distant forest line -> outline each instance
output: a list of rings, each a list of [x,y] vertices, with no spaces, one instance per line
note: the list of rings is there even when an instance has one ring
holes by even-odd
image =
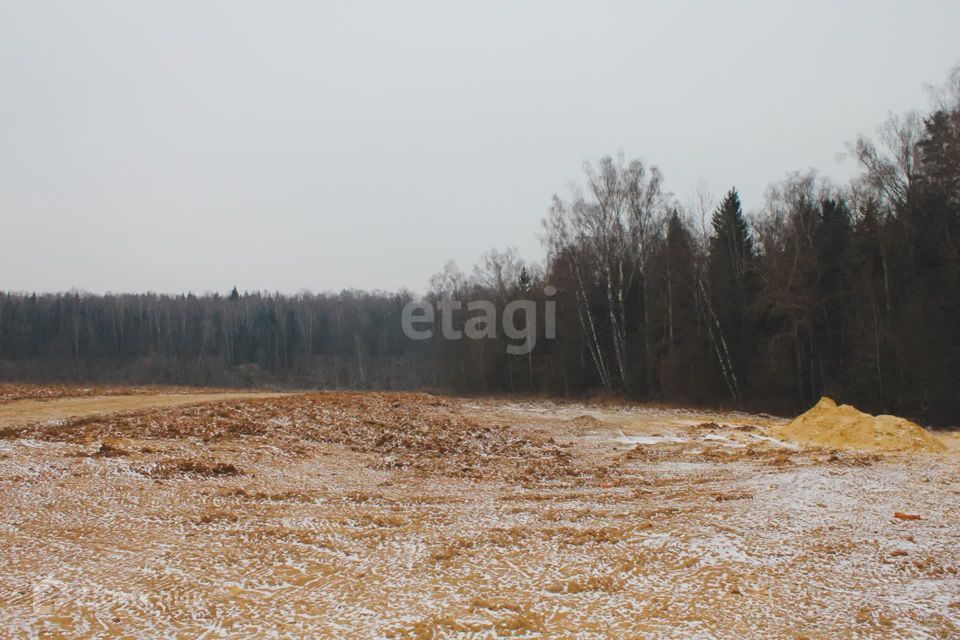
[[[604,392],[638,400],[795,412],[826,394],[870,411],[906,414],[929,424],[960,423],[960,72],[953,72],[930,112],[889,118],[875,140],[863,137],[849,147],[862,171],[847,185],[832,184],[812,171],[792,174],[770,188],[760,213],[746,217],[735,188],[714,204],[706,194],[697,205],[680,206],[664,189],[660,171],[642,161],[608,157],[587,167],[583,185],[555,199],[544,221],[545,264],[526,264],[514,250],[490,251],[469,274],[450,263],[432,279],[426,299],[490,300],[500,312],[510,300],[527,297],[543,308],[545,285],[557,287],[557,338],[539,341],[530,355],[509,355],[503,333],[486,340],[443,340],[439,326],[432,339],[414,342],[402,333],[401,312],[411,293],[272,294],[231,292],[222,296],[0,292],[0,378],[8,380],[71,381],[383,389],[435,389],[468,394],[518,393],[576,397]],[[458,312],[453,324],[461,328],[469,313]]]

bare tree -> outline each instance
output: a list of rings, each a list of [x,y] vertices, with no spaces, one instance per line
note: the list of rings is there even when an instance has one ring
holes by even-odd
[[[606,388],[614,387],[613,380],[599,343],[596,323],[591,311],[588,284],[597,283],[605,300],[619,387],[629,386],[629,370],[627,340],[627,295],[635,285],[639,285],[641,312],[646,314],[644,268],[654,229],[663,205],[662,176],[656,167],[648,167],[638,160],[625,164],[622,156],[615,160],[609,156],[601,159],[596,168],[586,164],[586,191],[575,188],[569,203],[557,197],[546,222],[548,247],[553,258],[565,262],[576,285],[581,326],[589,337],[592,357]],[[645,337],[644,346],[647,353],[649,340]],[[649,370],[649,363],[645,359],[644,368]]]
[[[881,146],[877,146],[871,139],[861,136],[853,145],[853,153],[865,170],[862,178],[865,184],[874,190],[887,204],[898,207],[906,206],[910,187],[916,175],[917,146],[923,135],[923,122],[919,113],[912,111],[902,116],[891,115],[878,131]]]
[[[504,250],[491,249],[482,256],[480,262],[474,267],[472,280],[475,285],[495,293],[500,303],[505,303],[510,290],[516,287],[522,272],[526,266],[515,248],[510,247]]]

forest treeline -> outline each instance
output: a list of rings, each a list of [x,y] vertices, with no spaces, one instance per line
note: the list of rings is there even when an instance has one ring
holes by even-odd
[[[874,141],[864,137],[849,146],[862,171],[850,184],[834,185],[811,172],[793,174],[771,188],[757,213],[747,217],[735,188],[714,204],[706,195],[685,207],[670,196],[655,165],[609,157],[587,167],[584,183],[567,195],[555,197],[544,222],[545,264],[525,264],[514,250],[490,251],[469,274],[450,263],[432,279],[426,299],[490,300],[500,312],[509,301],[526,297],[543,309],[545,285],[556,287],[557,339],[540,341],[529,355],[508,355],[506,335],[483,340],[408,339],[401,328],[401,312],[412,293],[269,294],[256,292],[198,296],[0,293],[0,378],[11,379],[395,389],[434,388],[463,393],[530,393],[573,396],[604,392],[641,400],[728,406],[788,412],[806,407],[824,393],[874,412],[897,412],[934,424],[960,421],[960,72],[953,73],[931,112],[890,118]],[[452,322],[461,327],[471,313],[461,309]]]

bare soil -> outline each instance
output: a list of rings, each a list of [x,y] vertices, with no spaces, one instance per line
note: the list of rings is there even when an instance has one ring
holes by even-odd
[[[860,411],[849,405],[838,405],[831,398],[823,397],[815,406],[786,425],[775,429],[774,435],[783,439],[810,445],[856,450],[885,451],[941,452],[947,450],[946,444],[939,438],[915,423],[900,417],[889,415],[874,416]]]
[[[171,403],[168,394],[144,394],[145,404],[115,405],[103,397],[55,416],[20,410],[6,421],[0,439],[0,633],[5,637],[289,638],[692,637],[743,638],[959,637],[960,626],[960,457],[954,452],[892,454],[800,446],[770,436],[788,420],[747,414],[561,403],[456,400],[422,394],[318,393],[267,397],[191,396],[191,404]],[[938,436],[953,446],[957,435]]]
[[[203,394],[237,392],[237,389],[206,388],[175,386],[138,386],[134,385],[118,386],[63,384],[56,384],[48,385],[28,383],[0,383],[0,405],[16,400],[31,399],[47,400],[51,399],[114,396],[173,394]]]
[[[20,424],[41,422],[51,423],[88,416],[96,416],[111,413],[166,407],[171,407],[234,399],[277,397],[285,394],[248,392],[194,393],[169,393],[80,397],[59,397],[55,399],[19,399],[0,403],[0,435],[7,429]]]

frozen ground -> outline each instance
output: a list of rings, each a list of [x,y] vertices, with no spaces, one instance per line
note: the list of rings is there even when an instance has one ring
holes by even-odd
[[[953,453],[883,456],[802,448],[767,437],[778,418],[669,409],[439,399],[425,394],[328,394],[247,399],[231,398],[196,406],[140,408],[135,412],[8,426],[0,439],[0,636],[18,638],[585,637],[766,638],[959,637],[960,626],[960,458]]]

